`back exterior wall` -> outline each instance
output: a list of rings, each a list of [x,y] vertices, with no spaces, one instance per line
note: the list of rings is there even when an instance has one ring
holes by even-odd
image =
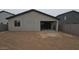
[[[14,18],[9,19],[9,24],[8,22],[9,26],[8,24],[9,28],[8,26],[9,31],[40,31],[40,21],[59,21],[57,19],[44,15],[40,13],[34,12],[35,11],[31,12],[18,16]],[[21,26],[20,27],[16,27],[14,26],[14,22],[15,20],[19,20],[21,22]]]

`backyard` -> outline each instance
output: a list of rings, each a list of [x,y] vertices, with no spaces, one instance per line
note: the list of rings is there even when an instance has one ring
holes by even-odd
[[[79,37],[77,36],[76,36],[69,34],[61,32],[0,32],[0,49],[3,50],[7,50],[5,49],[10,50],[64,50],[62,49],[67,50],[72,50],[77,49],[75,50],[79,49]]]

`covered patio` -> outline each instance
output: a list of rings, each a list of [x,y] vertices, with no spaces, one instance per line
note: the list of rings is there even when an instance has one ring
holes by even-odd
[[[43,31],[58,31],[58,21],[40,21],[40,30]]]

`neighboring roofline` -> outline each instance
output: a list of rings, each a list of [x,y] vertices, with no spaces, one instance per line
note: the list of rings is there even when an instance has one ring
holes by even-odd
[[[42,14],[56,19],[59,19],[55,17],[42,12],[34,9],[33,9],[26,11],[16,15],[6,18],[6,19],[10,19],[16,17],[20,15],[22,15],[29,12],[34,11]]]
[[[0,11],[0,13],[4,12],[12,15],[16,15],[14,14],[9,12],[2,10],[4,11]]]
[[[69,11],[56,16],[57,17],[61,16],[65,14],[67,14],[73,12],[78,13],[79,15],[79,12],[78,12],[74,10],[70,11]]]

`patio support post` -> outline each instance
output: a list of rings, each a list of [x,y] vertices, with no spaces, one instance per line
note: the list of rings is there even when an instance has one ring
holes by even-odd
[[[57,20],[56,26],[56,30],[58,33],[58,24],[59,22]]]

